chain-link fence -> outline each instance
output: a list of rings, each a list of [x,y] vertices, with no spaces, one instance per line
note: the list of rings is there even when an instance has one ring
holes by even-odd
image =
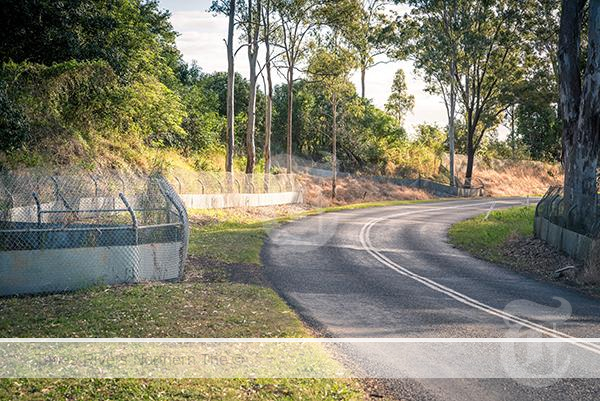
[[[576,211],[576,206],[574,205],[567,210],[564,199],[564,192],[562,186],[551,186],[548,190],[538,204],[536,210],[536,217],[542,217],[558,226],[576,231],[591,238],[600,238],[600,197],[596,195],[596,213],[586,217],[593,223],[586,229],[580,225],[574,225],[574,215]]]
[[[585,261],[589,259],[591,250],[597,248],[600,235],[600,205],[598,205],[598,195],[596,201],[596,212],[586,217],[591,224],[584,227],[580,224],[575,224],[576,206],[567,207],[564,198],[563,188],[559,186],[552,186],[546,193],[536,206],[534,228],[535,235],[553,247],[578,260]]]
[[[76,171],[53,175],[39,171],[0,172],[0,272],[2,276],[0,283],[0,295],[71,290],[94,284],[108,284],[175,279],[182,277],[187,251],[189,226],[185,207],[176,192],[162,176],[143,177],[114,171],[95,173]]]
[[[294,174],[255,174],[235,173],[213,172],[199,172],[192,174],[179,174],[176,172],[169,175],[171,182],[179,194],[226,194],[230,193],[245,194],[277,193],[284,192],[295,192],[301,189],[299,184]]]

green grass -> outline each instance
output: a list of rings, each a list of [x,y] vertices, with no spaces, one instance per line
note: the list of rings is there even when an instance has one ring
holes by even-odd
[[[91,289],[72,293],[23,298],[11,298],[0,301],[0,337],[182,337],[202,338],[223,337],[298,337],[307,336],[307,331],[286,304],[270,289],[258,286],[230,283],[188,283],[166,284],[155,284]]]
[[[515,235],[524,236],[529,236],[533,235],[533,226],[535,207],[531,206],[529,207],[519,207],[496,211],[491,212],[486,220],[486,214],[454,224],[449,231],[449,238],[451,243],[479,257],[495,262],[503,262],[503,257],[501,251],[502,247],[510,237]]]
[[[192,227],[191,233],[190,250],[193,255],[213,258],[228,263],[246,263],[260,265],[260,251],[266,237],[266,226],[264,222],[245,223],[234,221],[226,221],[201,227]]]
[[[18,380],[6,379],[0,381],[0,400],[11,400],[49,401],[58,400],[127,400],[166,400],[182,401],[213,400],[359,400],[364,398],[353,383],[347,380],[312,379],[244,380],[235,379],[221,380],[208,380],[186,379],[177,380],[115,379],[75,379],[53,380],[46,379]]]
[[[284,301],[269,287],[227,282],[212,282],[155,283],[142,285],[113,287],[97,287],[71,293],[0,299],[0,337],[223,337],[310,337],[310,332]],[[352,380],[314,379],[264,379],[260,380],[238,379],[153,380],[141,379],[96,379],[92,380],[3,379],[0,383],[0,399],[47,400],[63,399],[76,400],[192,400],[207,399],[228,400],[232,399],[253,400],[345,400],[364,399],[364,393],[358,382]],[[289,214],[267,218],[248,216],[230,211],[206,211],[201,213],[191,213],[193,218],[201,217],[208,220],[200,224],[193,224],[190,240],[190,255],[204,257],[219,263],[240,264],[260,264],[259,254],[268,230],[273,224],[292,218]]]
[[[72,293],[0,299],[0,337],[7,337],[237,337],[309,337],[310,333],[286,303],[269,287],[227,282],[210,282],[154,283],[142,285],[113,287],[96,287]],[[275,379],[257,380],[233,379],[205,380],[159,380],[125,379],[80,380],[0,379],[0,399],[49,400],[59,399],[80,400],[152,400],[157,399],[180,400],[212,399],[275,400],[315,399],[344,400],[364,398],[364,392],[355,380],[328,380]],[[251,215],[233,210],[191,211],[192,220],[200,222],[192,225],[190,241],[190,255],[228,264],[249,264],[260,265],[260,252],[268,231],[277,224],[300,217],[327,212],[373,207],[419,203],[424,201],[369,202],[367,203],[311,210],[294,214],[285,211],[268,217]]]

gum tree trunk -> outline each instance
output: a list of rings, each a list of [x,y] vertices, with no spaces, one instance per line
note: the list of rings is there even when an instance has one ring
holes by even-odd
[[[332,199],[336,198],[337,172],[337,97],[334,93],[332,104],[332,115],[333,119],[332,126]]]
[[[256,9],[253,9],[253,0],[248,0],[248,27],[247,31],[248,39],[248,52],[249,68],[250,72],[249,77],[249,98],[247,112],[248,116],[246,138],[246,154],[247,158],[246,169],[246,174],[253,174],[254,170],[256,157],[255,140],[256,118],[256,102],[257,80],[257,65],[259,45],[258,43],[260,31],[262,7],[261,0],[257,0],[256,5]]]
[[[227,145],[226,164],[226,172],[231,173],[233,172],[233,163],[235,139],[234,126],[235,111],[234,108],[234,91],[235,81],[234,58],[234,52],[233,48],[234,44],[235,7],[235,0],[230,0],[227,45],[228,75],[227,73],[227,117],[226,140]]]
[[[288,174],[292,174],[292,145],[293,123],[293,80],[294,75],[293,66],[289,66],[287,74],[287,85],[288,89],[287,98],[287,161],[286,165]]]
[[[580,45],[583,14],[586,1],[582,0],[563,0],[561,20],[559,54],[560,86],[560,107],[563,126],[563,163],[565,172],[564,185],[564,199],[566,218],[571,226],[589,231],[595,221],[597,189],[596,177],[597,173],[600,129],[600,0],[590,0],[589,5],[588,52],[582,89],[580,67]]]
[[[264,151],[264,158],[265,162],[264,169],[266,174],[269,174],[271,170],[271,146],[272,124],[273,85],[272,83],[271,66],[270,31],[270,21],[271,5],[270,0],[267,0],[266,5],[264,21],[265,39],[265,67],[267,82],[265,105],[265,128]],[[267,193],[268,191],[268,181],[267,183]]]

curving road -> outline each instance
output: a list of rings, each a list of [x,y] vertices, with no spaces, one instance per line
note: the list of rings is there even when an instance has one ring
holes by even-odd
[[[534,280],[472,257],[448,244],[447,231],[453,223],[484,212],[490,208],[491,199],[476,199],[386,207],[330,213],[304,218],[273,231],[263,250],[262,255],[267,275],[275,288],[304,318],[328,337],[409,338],[504,338],[511,327],[524,328],[542,337],[600,337],[600,302],[564,288]],[[417,379],[388,379],[384,385],[399,399],[422,400],[591,400],[600,398],[600,379],[573,379],[539,383],[505,379]],[[411,370],[411,363],[393,350],[383,352],[346,349],[344,357],[354,369],[364,371],[383,366],[390,372]],[[495,208],[523,205],[524,199],[495,200]]]

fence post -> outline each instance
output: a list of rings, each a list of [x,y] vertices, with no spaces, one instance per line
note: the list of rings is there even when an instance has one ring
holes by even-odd
[[[176,180],[178,184],[178,188],[179,194],[182,194],[182,186],[181,182],[177,176],[173,175],[174,179]]]
[[[185,260],[187,256],[189,229],[189,220],[185,208],[186,207],[176,200],[179,199],[176,194],[173,194],[169,184],[165,179],[158,178],[158,184],[161,192],[177,211],[181,224],[182,233],[181,234],[182,248],[180,256],[180,263],[179,280],[183,279]],[[161,184],[163,184],[168,188],[164,189]]]
[[[38,228],[41,227],[42,220],[42,216],[41,205],[40,201],[36,192],[33,192],[32,195],[36,204],[37,216],[37,220]]]
[[[138,245],[139,238],[138,237],[138,225],[137,218],[136,218],[134,210],[133,210],[124,194],[122,192],[118,194],[120,198],[124,204],[129,213],[132,220],[132,227],[134,234],[134,240],[135,244],[133,245]]]
[[[69,210],[73,210],[72,209],[67,201],[62,195],[59,188],[58,181],[55,176],[50,176],[50,178],[54,184],[55,190],[55,197],[57,202],[62,201],[64,207]]]
[[[98,195],[98,185],[97,180],[94,176],[94,175],[90,173],[89,176],[94,183],[95,189],[95,196],[97,199]]]

